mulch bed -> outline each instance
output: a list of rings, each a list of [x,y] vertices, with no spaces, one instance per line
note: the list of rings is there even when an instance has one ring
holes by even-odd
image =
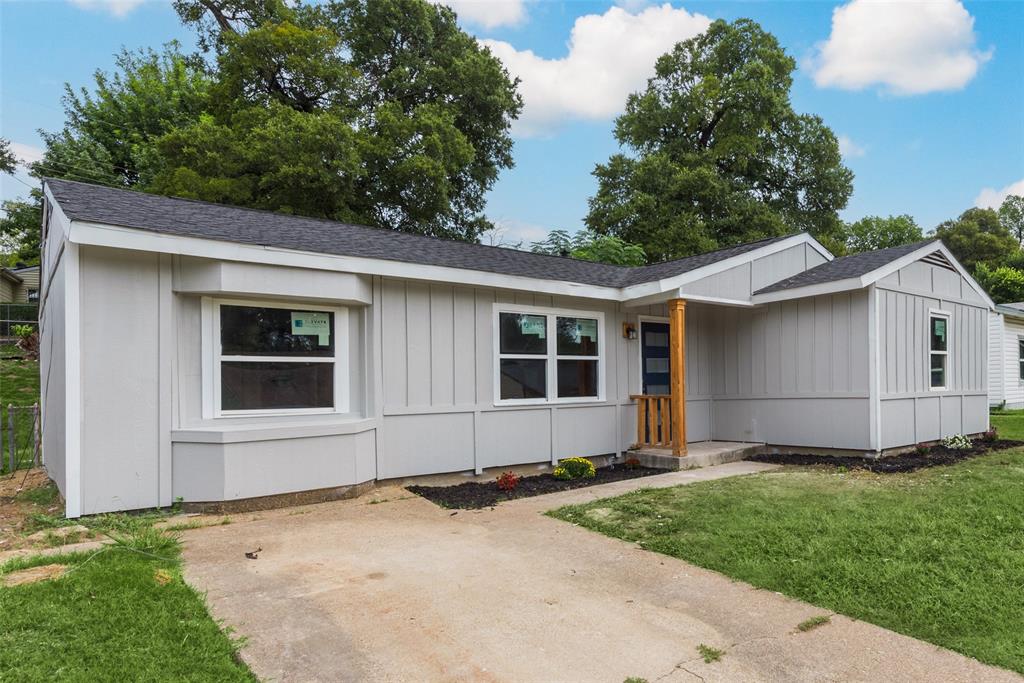
[[[788,465],[821,465],[851,469],[860,469],[878,473],[902,473],[935,466],[949,465],[995,451],[1024,446],[1024,441],[1002,440],[986,443],[980,440],[973,440],[973,449],[960,451],[947,448],[941,445],[932,446],[926,454],[918,454],[914,452],[875,459],[803,454],[757,454],[744,458],[749,461]]]
[[[549,474],[523,477],[516,488],[511,491],[504,491],[498,488],[496,481],[482,482],[467,482],[450,486],[408,486],[406,490],[423,497],[442,507],[454,509],[477,509],[491,507],[503,501],[574,489],[659,474],[665,474],[667,470],[643,467],[628,468],[620,465],[598,468],[595,477],[569,480],[560,480]]]

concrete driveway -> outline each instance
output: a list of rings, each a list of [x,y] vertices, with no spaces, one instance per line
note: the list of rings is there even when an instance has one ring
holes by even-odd
[[[621,681],[630,676],[666,681],[1022,681],[1020,677],[937,647],[864,623],[833,615],[831,623],[803,634],[794,627],[824,610],[734,581],[721,575],[541,515],[543,511],[567,503],[609,496],[640,486],[664,486],[764,470],[768,465],[737,463],[510,502],[491,510],[451,513],[397,488],[382,489],[356,500],[235,517],[233,524],[189,531],[186,535],[186,579],[207,595],[214,616],[248,639],[241,656],[261,679],[280,681]],[[696,653],[701,643],[726,651],[721,661],[706,665]],[[243,552],[262,548],[257,560],[246,559]]]

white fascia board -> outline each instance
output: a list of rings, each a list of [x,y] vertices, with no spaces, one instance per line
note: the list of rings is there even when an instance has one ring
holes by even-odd
[[[83,221],[73,221],[69,241],[79,244],[234,261],[248,262],[398,278],[537,292],[547,294],[615,301],[621,300],[622,290],[618,288],[509,275],[474,270],[350,256],[334,255],[168,234]]]
[[[849,278],[842,280],[812,285],[761,294],[755,294],[752,298],[753,304],[762,304],[774,302],[822,295],[846,291],[861,289],[866,286],[862,278]]]
[[[811,235],[808,233],[800,233],[807,236],[807,244],[813,248],[827,260],[825,261],[831,261],[835,259],[835,256],[823,245]]]
[[[964,277],[971,286],[982,298],[990,310],[994,310],[995,304],[986,292],[974,279],[959,262],[949,249],[938,239],[914,251],[879,268],[866,274],[862,278],[866,284],[871,284],[936,251],[941,252],[954,267],[960,275]]]
[[[810,244],[824,256],[830,260],[834,257],[812,237],[807,233],[800,233],[774,243],[674,276],[660,280],[632,285],[622,289],[622,301],[635,305],[633,301],[675,290],[691,282],[708,277],[762,257],[776,253],[800,244]]]
[[[677,298],[684,299],[689,302],[704,303],[735,307],[754,307],[754,303],[749,300],[734,299],[684,293],[681,288],[665,292],[661,292],[625,302],[623,306],[634,307],[664,303],[669,300]]]

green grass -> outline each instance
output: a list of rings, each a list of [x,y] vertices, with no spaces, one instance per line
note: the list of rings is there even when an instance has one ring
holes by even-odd
[[[990,417],[991,425],[996,427],[999,438],[1018,440],[1024,440],[1024,410],[1018,410],[1016,411],[993,411]]]
[[[703,643],[698,645],[697,649],[699,654],[705,663],[713,663],[719,661],[725,653],[723,650],[708,646]]]
[[[144,680],[157,681],[254,681],[254,677],[236,658],[238,643],[222,631],[207,613],[203,598],[181,579],[178,540],[173,536],[143,526],[98,552],[13,560],[0,568],[0,576],[15,570],[57,562],[69,565],[69,571],[59,579],[0,589],[0,679],[23,681],[78,680],[97,681]]]
[[[725,574],[758,587],[774,591],[964,653],[985,662],[1024,673],[1024,448],[992,454],[954,465],[898,475],[843,473],[824,469],[792,468],[666,489],[642,491],[550,512],[553,516]]]
[[[0,362],[0,429],[5,447],[0,460],[0,472],[6,472],[9,465],[7,452],[8,406],[12,404],[18,406],[29,406],[39,401],[39,365],[37,361],[25,361],[2,358]],[[32,457],[32,433],[33,419],[30,411],[18,411],[15,415],[15,425],[18,449],[16,456],[27,467]]]

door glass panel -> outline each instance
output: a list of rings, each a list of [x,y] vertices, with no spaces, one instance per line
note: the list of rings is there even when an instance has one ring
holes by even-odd
[[[669,373],[669,358],[647,358],[646,363],[646,371],[649,373]]]
[[[646,346],[663,347],[667,347],[669,344],[669,337],[668,333],[658,332],[648,332],[646,335]]]

